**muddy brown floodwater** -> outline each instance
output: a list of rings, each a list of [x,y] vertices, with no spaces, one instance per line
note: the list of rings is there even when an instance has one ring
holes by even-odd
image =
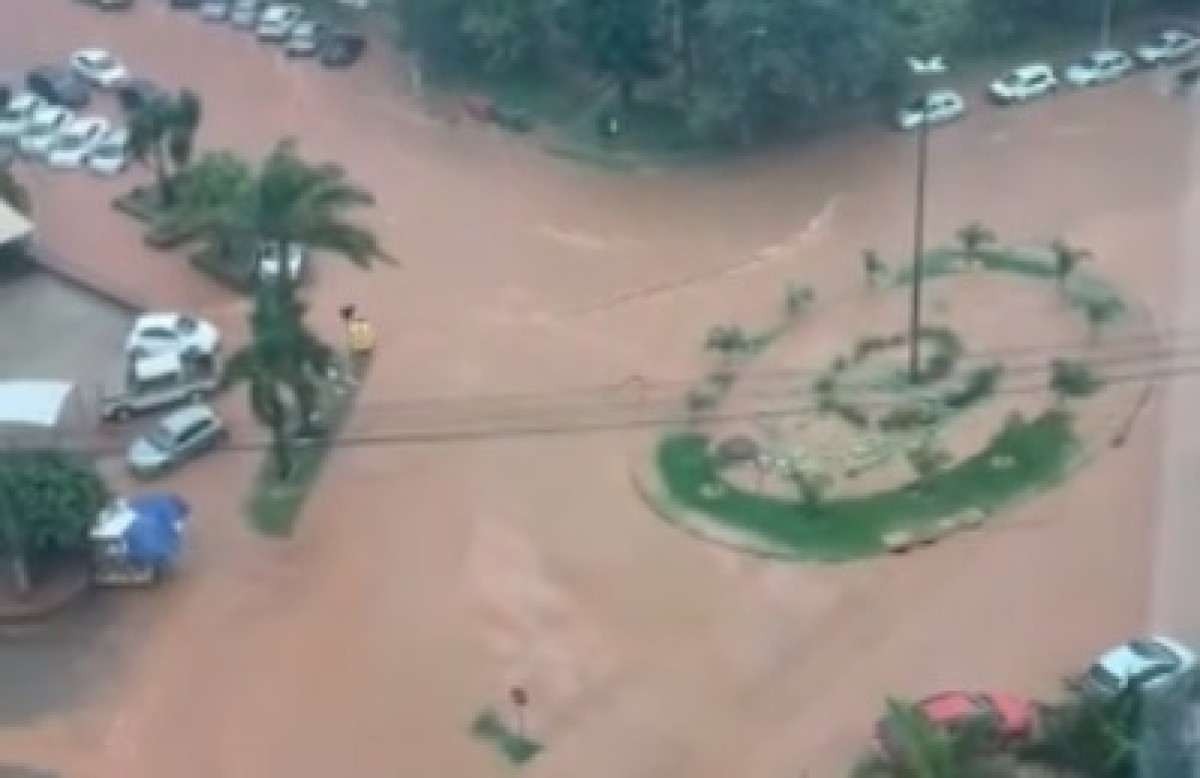
[[[246,529],[239,506],[257,459],[229,452],[189,466],[171,482],[197,506],[194,546],[183,574],[167,588],[108,600],[95,628],[39,631],[0,637],[0,663],[19,662],[25,683],[1,690],[0,759],[55,768],[74,778],[152,778],[508,775],[506,768],[466,731],[472,717],[518,682],[530,690],[529,728],[549,746],[525,771],[530,777],[837,777],[864,740],[885,695],[917,696],[944,687],[996,687],[1039,695],[1106,645],[1146,626],[1156,510],[1165,509],[1164,531],[1187,530],[1186,472],[1159,478],[1164,428],[1187,450],[1188,402],[1152,402],[1128,440],[1067,484],[986,531],[909,557],[827,568],[758,561],[696,541],[654,519],[629,488],[629,458],[645,444],[644,433],[621,432],[341,450],[331,461],[291,543],[265,541]],[[405,92],[399,66],[377,48],[360,67],[342,74],[288,61],[244,35],[143,0],[133,12],[102,15],[68,0],[7,0],[0,36],[0,71],[15,73],[88,44],[113,47],[137,73],[200,91],[206,103],[201,145],[260,155],[283,133],[296,135],[307,157],[338,160],[380,200],[368,219],[405,266],[366,273],[323,262],[312,297],[314,326],[336,339],[338,306],[353,300],[377,323],[383,347],[354,424],[385,430],[402,399],[618,383],[634,373],[652,379],[686,378],[700,368],[699,344],[708,326],[775,307],[786,280],[802,280],[831,295],[859,283],[859,250],[871,246],[898,254],[910,241],[913,138],[866,126],[798,147],[701,168],[617,176],[548,158],[519,140],[479,127],[433,122]],[[983,219],[1011,242],[1036,243],[1061,235],[1095,250],[1097,269],[1152,306],[1165,325],[1190,321],[1178,279],[1192,248],[1180,214],[1196,192],[1191,172],[1197,104],[1167,98],[1167,75],[1148,72],[1111,87],[1002,111],[979,104],[968,118],[933,134],[929,234],[936,243],[968,220]],[[239,335],[244,305],[194,274],[181,259],[149,253],[107,200],[142,170],[115,184],[23,167],[36,199],[40,235],[58,251],[166,306],[194,308]],[[1156,586],[1166,627],[1194,628],[1176,595],[1190,568],[1175,563]],[[1034,345],[1042,334],[1012,320],[1014,334]],[[224,407],[242,421],[242,397],[229,397]]]

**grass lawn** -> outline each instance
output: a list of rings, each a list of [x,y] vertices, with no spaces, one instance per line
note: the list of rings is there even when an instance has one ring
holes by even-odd
[[[332,449],[337,435],[352,406],[356,392],[352,389],[337,391],[333,382],[326,382],[322,387],[322,414],[326,427],[326,434],[294,447],[293,471],[287,481],[280,481],[276,474],[276,466],[269,447],[259,468],[247,506],[247,512],[253,526],[264,534],[277,537],[289,537],[305,500],[318,477],[326,457]]]
[[[683,508],[729,528],[753,534],[797,558],[835,562],[882,552],[884,534],[902,529],[917,532],[940,520],[975,508],[990,514],[1021,497],[1058,483],[1066,474],[1080,449],[1068,414],[1051,410],[1033,420],[1016,423],[997,434],[981,452],[931,477],[921,489],[909,487],[886,491],[871,496],[829,500],[815,505],[742,491],[723,480],[709,451],[708,437],[694,433],[679,433],[664,438],[657,451],[657,465],[670,502],[667,508]],[[1011,466],[1000,468],[993,463],[996,458],[1010,458]],[[714,483],[723,487],[717,496],[704,496]]]

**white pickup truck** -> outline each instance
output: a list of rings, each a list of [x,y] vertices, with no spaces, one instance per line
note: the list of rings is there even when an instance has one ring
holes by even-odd
[[[125,421],[138,414],[190,402],[200,402],[216,391],[219,381],[214,371],[189,361],[182,360],[174,352],[155,356],[135,358],[131,363],[125,386],[122,390],[105,396],[102,400],[101,416],[107,421]]]

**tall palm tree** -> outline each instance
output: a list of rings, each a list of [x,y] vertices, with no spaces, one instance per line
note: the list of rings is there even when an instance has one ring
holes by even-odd
[[[185,89],[174,95],[160,95],[143,103],[132,115],[129,122],[129,150],[134,159],[153,168],[161,204],[172,207],[176,201],[175,177],[190,161],[196,132],[199,126],[202,112],[199,97],[192,91]]]
[[[973,221],[959,229],[956,235],[962,246],[964,255],[969,259],[976,258],[980,249],[985,245],[995,243],[997,237],[993,231],[978,221]]]
[[[294,427],[300,435],[313,434],[318,397],[318,382],[328,371],[334,359],[332,350],[303,326],[304,306],[294,300],[285,300],[260,288],[251,318],[252,341],[232,355],[226,364],[222,378],[223,386],[247,383],[251,410],[258,421],[270,430],[278,478],[285,480],[292,472],[291,434]]]
[[[996,754],[994,734],[987,722],[977,721],[953,730],[937,727],[913,705],[889,699],[885,725],[892,739],[888,752],[873,754],[857,765],[852,778],[1015,778],[1015,773],[1010,762]]]
[[[1092,257],[1092,253],[1085,249],[1072,246],[1061,239],[1056,239],[1050,245],[1050,249],[1054,257],[1056,277],[1060,291],[1065,291],[1066,280],[1074,271],[1080,262],[1087,260]]]
[[[370,267],[374,260],[396,262],[381,247],[372,231],[345,219],[347,211],[375,203],[369,192],[348,181],[344,170],[335,164],[309,164],[298,156],[295,141],[285,140],[278,143],[252,176],[242,183],[231,187],[217,202],[181,203],[174,217],[192,229],[188,231],[210,242],[256,240],[277,243],[281,256],[288,256],[292,245],[297,244],[339,255],[362,267]],[[275,287],[283,299],[293,298],[294,282],[288,273],[280,273]]]

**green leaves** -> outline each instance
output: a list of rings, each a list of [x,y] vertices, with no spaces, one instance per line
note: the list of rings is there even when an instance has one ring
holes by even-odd
[[[153,168],[158,183],[162,203],[173,206],[176,194],[171,181],[190,161],[194,145],[194,136],[198,129],[202,113],[200,99],[195,93],[185,89],[175,96],[161,95],[146,102],[133,113],[129,120],[129,152],[134,159]],[[169,170],[169,164],[174,166],[174,171]]]
[[[107,488],[90,464],[62,454],[47,452],[17,452],[0,453],[0,550],[24,556],[38,552],[68,551],[80,548],[84,542],[86,530],[108,498]]]

